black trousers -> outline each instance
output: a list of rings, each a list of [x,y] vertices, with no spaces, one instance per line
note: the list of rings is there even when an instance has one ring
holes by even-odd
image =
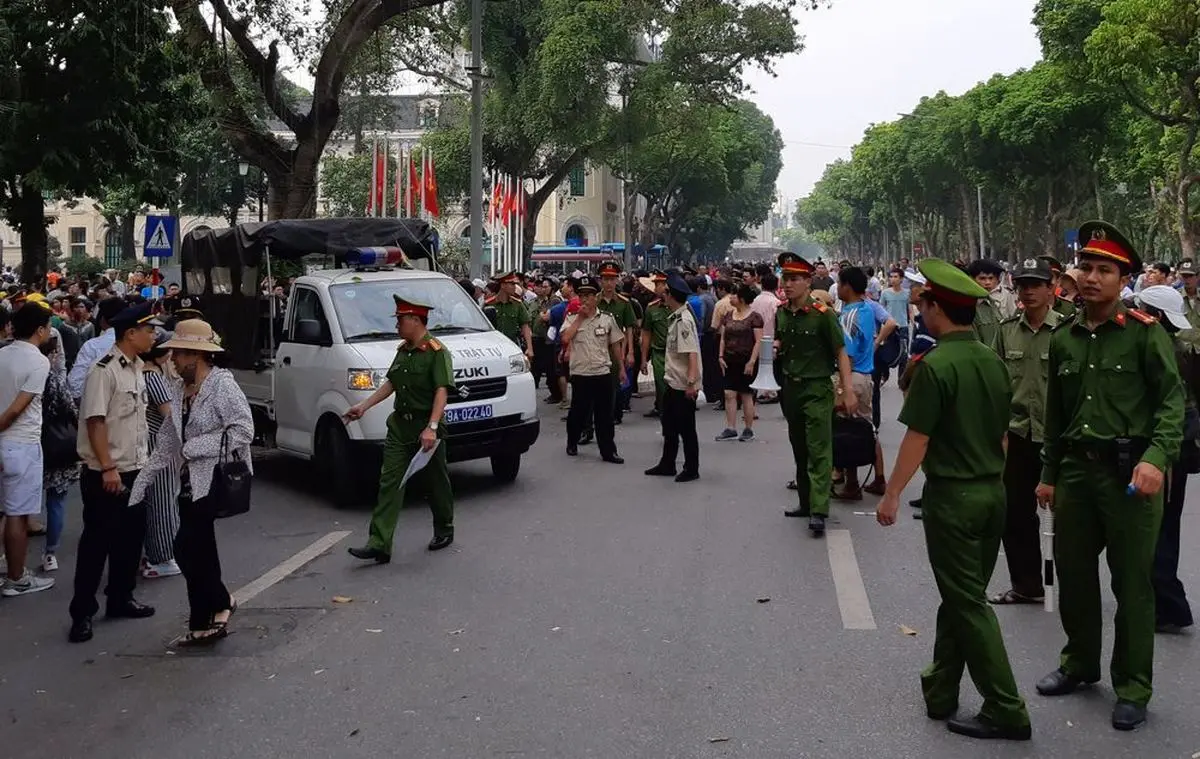
[[[722,375],[719,364],[718,350],[719,346],[719,335],[713,331],[702,332],[701,339],[702,385],[706,402],[714,403],[723,399]]]
[[[1027,597],[1040,597],[1044,594],[1039,520],[1035,493],[1041,474],[1041,445],[1010,432],[1003,478],[1006,494],[1007,508],[1003,544],[1013,590]]]
[[[662,457],[658,465],[659,468],[674,470],[681,438],[684,452],[683,473],[698,473],[699,448],[696,427],[696,401],[687,397],[684,391],[668,387],[664,390],[661,417],[663,436],[663,446]]]
[[[145,503],[129,505],[129,492],[139,472],[135,471],[120,474],[124,489],[121,494],[110,494],[103,489],[101,473],[85,467],[81,473],[80,484],[83,507],[83,530],[79,540],[74,581],[74,595],[68,611],[73,619],[94,616],[100,608],[95,598],[107,563],[108,579],[105,594],[110,608],[132,600],[137,579],[147,521]]]
[[[174,542],[175,557],[185,579],[190,610],[189,630],[207,630],[211,626],[214,614],[231,608],[231,596],[222,581],[220,560],[215,535],[212,505],[207,497],[194,502],[182,496],[179,500],[180,526]]]
[[[1172,624],[1184,627],[1193,625],[1193,618],[1184,587],[1178,577],[1181,519],[1184,504],[1188,474],[1183,467],[1176,466],[1167,472],[1163,516],[1153,564],[1153,585],[1155,594],[1156,624]]]
[[[555,381],[556,377],[556,347],[547,343],[544,338],[534,337],[534,357],[531,368],[535,384],[535,388],[540,387],[540,380],[544,375],[547,386],[553,398],[558,399],[558,389]]]
[[[599,449],[602,456],[616,455],[614,418],[617,378],[609,374],[595,376],[582,376],[572,375],[571,380],[572,388],[571,403],[567,421],[567,442],[569,446],[577,446],[584,429],[594,428]]]

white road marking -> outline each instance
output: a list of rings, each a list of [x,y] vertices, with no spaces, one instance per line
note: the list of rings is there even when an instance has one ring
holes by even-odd
[[[234,600],[240,605],[244,605],[257,596],[316,558],[350,535],[351,531],[338,531],[327,534],[233,593]]]
[[[827,531],[826,541],[833,580],[844,627],[850,630],[876,630],[876,625],[863,580],[855,554],[850,531],[842,528]]]

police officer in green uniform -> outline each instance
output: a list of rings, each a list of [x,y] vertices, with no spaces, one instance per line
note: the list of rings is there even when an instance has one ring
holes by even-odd
[[[404,500],[405,487],[400,484],[414,455],[421,451],[436,450],[421,475],[429,478],[434,535],[427,548],[433,552],[452,545],[454,539],[453,496],[449,480],[445,445],[437,443],[444,438],[443,414],[453,379],[452,361],[448,350],[427,332],[428,315],[433,306],[394,295],[398,333],[403,341],[387,373],[387,379],[368,399],[350,408],[344,418],[348,421],[360,419],[369,409],[395,393],[394,409],[387,421],[387,432],[379,481],[378,499],[371,518],[368,543],[363,547],[351,547],[348,552],[356,558],[384,563],[390,562],[394,532]]]
[[[1075,301],[1062,297],[1059,284],[1065,270],[1063,265],[1056,257],[1049,255],[1040,255],[1037,259],[1044,262],[1050,267],[1052,278],[1052,284],[1055,294],[1052,310],[1062,316],[1073,316],[1076,310]]]
[[[597,271],[600,281],[600,291],[597,301],[599,311],[610,315],[614,318],[623,334],[621,349],[623,357],[623,365],[626,371],[631,373],[634,366],[634,332],[637,326],[637,315],[628,297],[618,291],[617,287],[622,268],[618,262],[611,260],[600,263]],[[620,424],[623,416],[623,399],[621,394],[619,377],[621,366],[615,365],[610,369],[614,387],[614,424]]]
[[[532,362],[534,355],[530,316],[528,308],[516,293],[516,289],[519,285],[520,279],[516,272],[509,272],[496,278],[499,288],[496,295],[486,300],[484,306],[485,310],[494,309],[494,324],[499,331],[523,349],[527,358]]]
[[[1198,269],[1193,259],[1183,259],[1178,263],[1176,273],[1183,286],[1181,293],[1184,299],[1186,316],[1194,328],[1200,327],[1200,290],[1198,290]]]
[[[973,334],[976,304],[988,300],[987,291],[950,263],[929,258],[918,265],[928,284],[919,301],[924,324],[938,340],[937,348],[918,358],[898,421],[908,427],[876,516],[881,525],[894,525],[902,492],[920,466],[926,474],[922,500],[927,552],[942,602],[938,611],[932,664],[920,675],[928,717],[948,720],[949,731],[971,737],[1027,740],[1032,736],[1028,714],[1016,686],[996,617],[984,595],[999,552],[1005,522],[1004,469],[1004,439],[1010,423],[1010,382],[1003,361]],[[964,666],[984,698],[980,713],[971,717],[955,717]]]
[[[1043,586],[1040,525],[1035,492],[1040,474],[1049,345],[1052,331],[1063,317],[1051,308],[1056,298],[1050,256],[1024,260],[1012,275],[1022,308],[1017,315],[1000,323],[993,348],[1005,363],[1011,380],[1012,400],[1004,474],[1007,508],[1003,544],[1011,581],[1011,589],[989,596],[992,604],[1034,604],[1043,602]]]
[[[644,375],[648,369],[647,361],[652,369],[655,386],[655,407],[647,416],[658,416],[662,406],[663,393],[666,387],[665,376],[666,353],[671,311],[663,299],[667,278],[665,273],[657,270],[648,278],[644,278],[643,285],[652,289],[657,298],[647,305],[642,322],[642,365],[639,372]]]
[[[1037,489],[1039,503],[1055,509],[1055,558],[1059,579],[1061,619],[1067,638],[1057,669],[1038,682],[1037,691],[1048,696],[1064,695],[1101,678],[1102,614],[1098,560],[1105,551],[1117,604],[1115,641],[1110,670],[1117,701],[1112,714],[1113,728],[1129,731],[1144,723],[1152,689],[1155,612],[1152,565],[1163,509],[1164,473],[1179,454],[1184,423],[1184,393],[1170,336],[1150,315],[1124,307],[1119,293],[1142,263],[1134,248],[1114,226],[1103,222],[1088,222],[1080,227],[1079,284],[1083,305],[1075,317],[1062,323],[1051,339],[1041,482]]]
[[[833,459],[832,434],[835,394],[831,377],[835,371],[839,374],[842,388],[851,388],[851,364],[844,346],[844,333],[833,310],[811,296],[813,265],[790,251],[779,256],[786,302],[777,310],[774,339],[775,363],[781,367],[781,407],[788,424],[788,432],[795,464],[799,507],[783,512],[790,517],[807,517],[813,537],[823,536],[831,498]],[[857,409],[857,399],[853,391],[841,395],[846,413],[853,414]]]
[[[975,309],[976,315],[974,326],[977,335],[984,345],[992,345],[1000,322],[1013,314],[1004,312],[994,299],[990,295],[991,291],[999,286],[999,278],[1004,272],[1003,267],[993,261],[986,259],[977,259],[968,265],[966,273],[979,284],[990,296],[986,299],[981,299]]]

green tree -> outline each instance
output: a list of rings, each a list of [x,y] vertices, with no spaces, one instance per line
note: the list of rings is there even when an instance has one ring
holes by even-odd
[[[0,4],[0,119],[0,210],[21,235],[23,279],[39,282],[47,268],[45,197],[58,191],[74,197],[97,192],[104,182],[133,168],[148,148],[162,147],[162,128],[175,116],[168,88],[164,86],[174,72],[165,48],[169,22],[161,6],[151,0],[80,0],[68,4],[26,0],[7,0]]]
[[[328,143],[341,121],[344,86],[353,72],[362,73],[359,54],[389,21],[427,7],[441,5],[445,0],[333,0],[322,4],[323,15],[315,22],[294,3],[229,3],[224,0],[169,0],[181,30],[182,44],[208,91],[216,118],[236,153],[263,171],[270,185],[269,218],[298,218],[315,216],[318,169]],[[284,76],[280,66],[280,43],[286,44],[313,76],[312,93],[300,93]],[[289,140],[273,135],[257,106],[261,103],[293,133]],[[258,43],[261,39],[269,40],[265,53]],[[248,74],[247,82],[240,79],[241,71]]]

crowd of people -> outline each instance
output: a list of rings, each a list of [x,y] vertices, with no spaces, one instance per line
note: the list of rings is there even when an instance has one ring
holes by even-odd
[[[110,619],[151,617],[156,610],[135,599],[136,580],[184,575],[191,612],[188,631],[175,642],[180,646],[207,645],[224,637],[234,605],[223,585],[212,522],[220,510],[209,493],[223,482],[220,465],[230,455],[248,464],[253,428],[248,403],[229,371],[215,367],[212,359],[222,351],[218,337],[202,318],[198,301],[181,294],[178,285],[151,283],[140,268],[123,281],[111,272],[92,281],[51,272],[41,287],[17,286],[11,272],[5,272],[0,297],[0,480],[4,545],[0,596],[13,598],[47,590],[54,587],[69,491],[77,485],[84,505],[69,612],[69,641],[91,640],[99,586],[107,568],[105,616]],[[39,572],[27,566],[30,536],[45,535]],[[35,521],[44,510],[45,524]]]
[[[977,738],[1029,739],[1030,719],[1012,674],[994,608],[1044,602],[1044,559],[1056,562],[1065,645],[1056,668],[1035,686],[1042,696],[1064,696],[1100,679],[1101,608],[1097,559],[1106,550],[1118,606],[1112,666],[1114,728],[1128,730],[1143,725],[1152,691],[1154,634],[1180,632],[1194,623],[1178,570],[1181,516],[1188,474],[1200,471],[1200,362],[1200,302],[1195,261],[1145,265],[1118,229],[1089,221],[1071,267],[1046,254],[1008,265],[992,261],[902,260],[880,272],[843,261],[832,267],[785,252],[775,262],[627,272],[615,260],[563,277],[505,272],[486,284],[462,281],[497,328],[522,348],[547,402],[565,410],[567,456],[595,440],[601,460],[621,466],[616,434],[644,375],[653,387],[653,407],[644,415],[660,419],[661,456],[644,474],[686,483],[702,477],[696,413],[706,405],[726,418],[715,443],[753,443],[758,404],[780,403],[793,453],[795,505],[784,516],[806,519],[812,536],[823,537],[832,500],[858,501],[875,494],[880,525],[896,524],[900,495],[920,468],[926,481],[912,513],[923,521],[930,564],[941,596],[933,661],[920,678],[928,714],[954,732]],[[142,293],[118,295],[101,281],[98,302],[78,302],[55,281],[53,291],[6,294],[0,319],[12,342],[0,349],[0,459],[6,556],[3,596],[18,596],[50,588],[63,527],[65,494],[78,480],[84,507],[69,638],[90,640],[100,575],[108,563],[107,616],[143,618],[154,612],[132,596],[141,558],[146,577],[184,573],[192,616],[179,645],[209,645],[225,636],[235,605],[223,585],[213,528],[226,488],[220,464],[231,452],[248,462],[253,426],[245,398],[228,372],[213,365],[221,342],[193,305],[166,292],[151,304]],[[454,374],[449,352],[428,331],[429,304],[395,296],[396,324],[402,343],[381,387],[344,416],[349,424],[383,401],[392,400],[379,494],[366,545],[349,549],[357,559],[388,563],[410,462],[421,455],[432,486],[433,552],[454,541],[453,499],[446,467],[443,417]],[[904,400],[897,419],[907,430],[889,471],[879,442],[880,390],[895,370]],[[25,568],[30,519],[44,507],[47,514],[42,576]],[[959,681],[966,669],[985,697],[979,715],[958,716]],[[1055,513],[1054,555],[1040,553],[1039,507]],[[985,595],[1002,544],[1010,575],[1009,589]],[[89,338],[68,358],[62,333],[75,327]],[[772,357],[772,374],[759,370],[765,355]],[[167,334],[157,317],[176,322]]]

